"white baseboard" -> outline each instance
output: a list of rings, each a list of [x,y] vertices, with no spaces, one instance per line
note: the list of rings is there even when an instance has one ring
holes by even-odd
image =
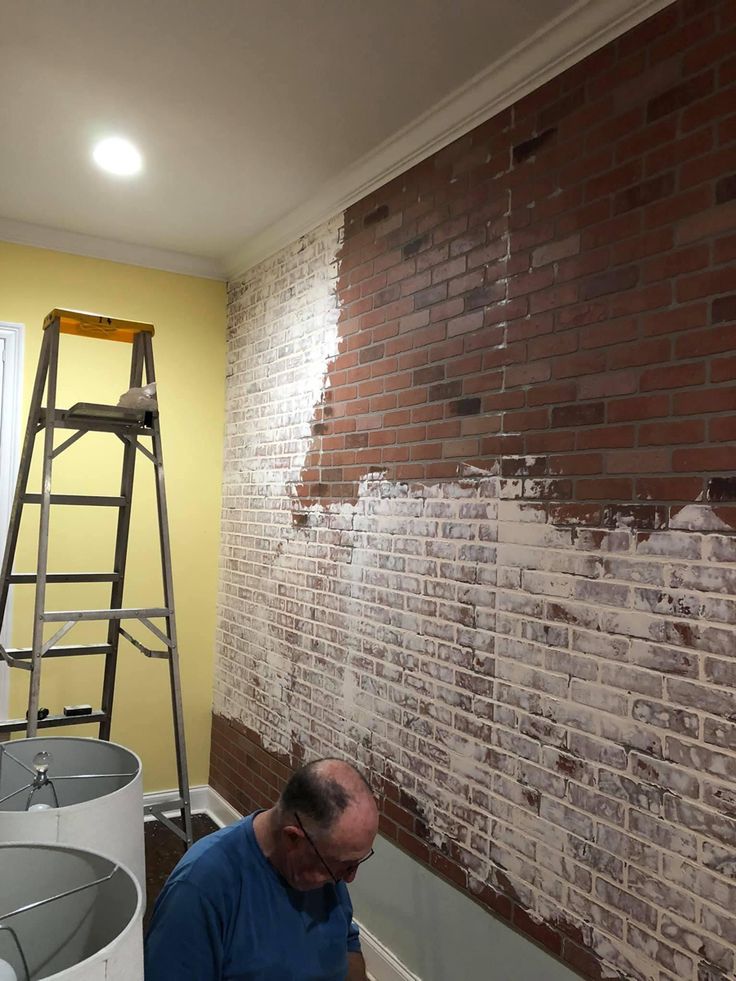
[[[373,981],[422,981],[419,977],[407,969],[400,960],[358,921],[361,938],[361,944],[369,977]]]
[[[370,981],[422,981],[419,977],[408,970],[366,927],[359,923],[362,946]],[[218,792],[208,785],[201,785],[190,788],[190,797],[192,813],[206,813],[220,828],[233,823],[243,817]],[[144,806],[165,803],[167,799],[177,799],[178,790],[171,790],[144,794]],[[169,816],[178,813],[176,809],[163,812]],[[153,816],[148,816],[145,820],[154,820]]]
[[[208,785],[198,785],[190,788],[190,799],[192,813],[205,813],[217,824],[221,827],[231,824],[240,819],[242,815],[237,812],[221,795]],[[169,799],[178,799],[178,789],[169,790],[144,794],[144,807],[154,804],[163,804]],[[170,811],[163,811],[167,816],[176,815],[179,811],[175,807]],[[153,815],[148,815],[145,820],[154,820]]]

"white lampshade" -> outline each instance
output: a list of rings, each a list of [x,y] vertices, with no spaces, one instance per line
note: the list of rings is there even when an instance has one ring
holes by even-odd
[[[145,897],[145,864],[142,777],[141,762],[136,754],[117,744],[90,738],[40,737],[10,741],[0,745],[0,800],[28,785],[32,781],[33,760],[40,751],[51,755],[48,777],[53,781],[59,804],[58,809],[48,786],[35,791],[32,804],[52,805],[49,809],[26,810],[29,792],[21,792],[0,803],[0,843],[17,842],[61,843],[90,849],[125,865],[136,876]],[[91,775],[92,779],[67,779],[80,776]]]
[[[31,844],[10,844],[0,846],[0,959],[10,965],[19,981],[39,981],[43,979],[66,981],[143,981],[142,923],[144,904],[140,886],[131,872],[115,862],[86,850],[55,845]],[[72,894],[9,916],[12,912],[69,891],[84,887]]]

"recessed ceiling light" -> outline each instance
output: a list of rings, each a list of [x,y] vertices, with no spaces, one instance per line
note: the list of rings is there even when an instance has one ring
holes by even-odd
[[[119,176],[130,176],[139,172],[142,168],[142,157],[137,148],[128,140],[118,137],[112,137],[100,141],[93,149],[93,159],[102,169]]]

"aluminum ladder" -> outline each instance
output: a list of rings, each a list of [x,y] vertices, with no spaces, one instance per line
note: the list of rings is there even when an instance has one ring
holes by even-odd
[[[0,627],[6,617],[10,585],[35,585],[32,643],[28,648],[0,648],[0,655],[10,667],[25,670],[30,674],[27,718],[0,721],[0,734],[24,731],[31,738],[42,728],[92,723],[99,724],[99,739],[110,740],[119,644],[121,636],[146,656],[168,660],[179,796],[145,808],[187,844],[192,845],[192,826],[179,665],[162,448],[158,411],[79,402],[67,410],[56,406],[56,392],[60,334],[70,334],[132,344],[129,388],[141,387],[145,369],[146,384],[155,382],[152,342],[154,326],[76,311],[53,309],[44,320],[44,333],[31,401],[0,576]],[[156,608],[123,608],[123,600],[136,458],[139,452],[154,465],[164,606]],[[53,505],[115,508],[118,512],[113,571],[84,573],[49,572],[48,567],[49,518]],[[88,432],[112,433],[124,443],[120,496],[52,494],[52,461]],[[83,715],[52,714],[39,718],[41,671],[44,658],[103,654],[105,658],[100,708]],[[94,610],[46,610],[46,586],[51,583],[111,583],[109,608]],[[25,505],[40,505],[37,569],[33,572],[13,572],[22,514]],[[99,644],[62,645],[58,643],[81,621],[99,621],[107,624],[107,639]],[[42,493],[29,493],[27,487],[36,436],[43,432]],[[160,643],[156,651],[137,640],[122,624],[137,621]],[[56,430],[71,430],[73,434],[55,446]],[[164,812],[180,811],[181,827],[169,819]]]

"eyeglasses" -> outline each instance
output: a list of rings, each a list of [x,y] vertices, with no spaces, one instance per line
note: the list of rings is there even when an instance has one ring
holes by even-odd
[[[362,859],[352,862],[346,863],[339,877],[335,875],[331,868],[327,863],[322,856],[313,840],[304,827],[299,815],[295,810],[294,815],[298,825],[319,860],[336,885],[346,877],[353,874],[359,866],[375,855],[373,847],[368,854]]]

